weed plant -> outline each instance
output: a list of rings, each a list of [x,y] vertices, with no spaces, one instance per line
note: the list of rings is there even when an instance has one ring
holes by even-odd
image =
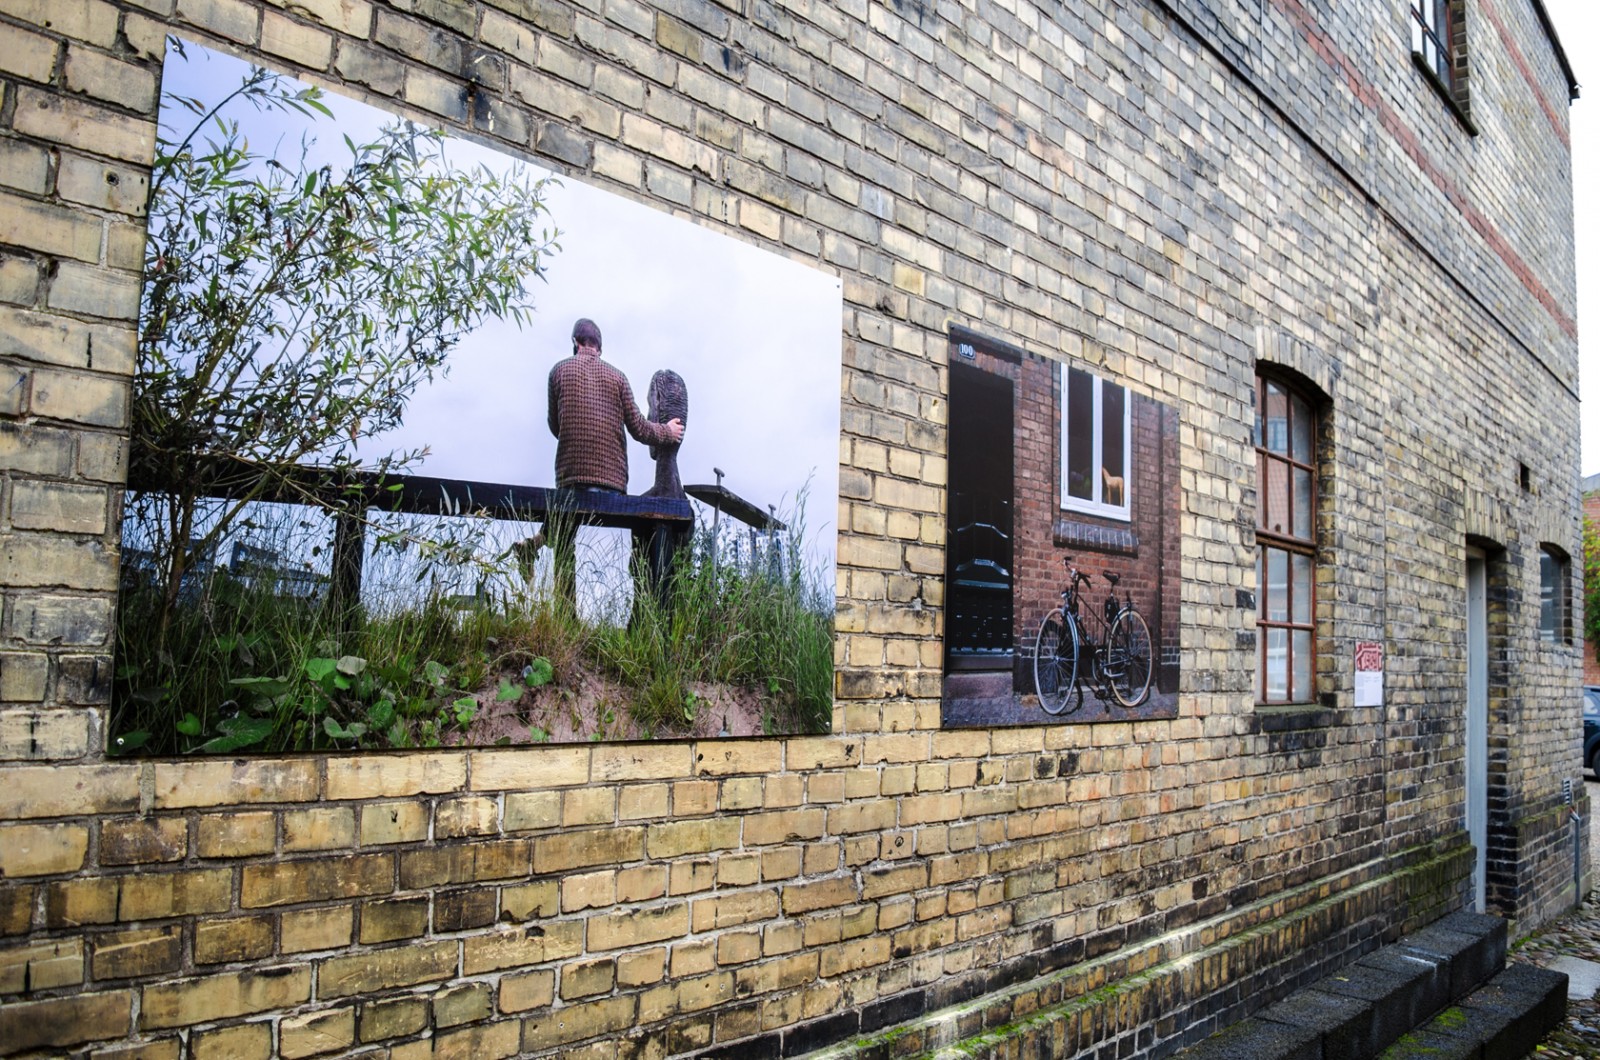
[[[400,532],[390,525],[367,563],[368,583],[361,607],[336,616],[321,593],[303,591],[320,576],[301,572],[288,592],[285,580],[258,569],[221,567],[191,574],[167,623],[160,620],[168,595],[149,569],[127,564],[119,603],[113,705],[112,753],[155,754],[405,747],[481,742],[472,727],[490,703],[528,704],[545,688],[569,692],[595,673],[625,689],[627,711],[641,736],[667,737],[688,731],[706,705],[696,689],[727,688],[759,699],[767,732],[827,732],[832,706],[833,612],[819,573],[805,568],[802,531],[776,542],[762,537],[736,557],[731,534],[699,529],[677,560],[667,607],[649,593],[631,593],[626,574],[601,615],[583,617],[548,591],[548,552],[536,563],[504,544],[505,532],[463,531],[449,548],[430,542],[426,526]],[[307,555],[306,523],[283,517],[254,523],[256,555]]]

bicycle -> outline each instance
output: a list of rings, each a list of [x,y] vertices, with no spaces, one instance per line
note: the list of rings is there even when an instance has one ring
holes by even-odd
[[[1121,576],[1108,571],[1103,574],[1109,586],[1102,615],[1080,607],[1080,586],[1089,586],[1092,577],[1074,567],[1069,556],[1062,560],[1071,578],[1068,586],[1061,594],[1063,603],[1045,615],[1038,629],[1033,663],[1035,686],[1042,708],[1051,716],[1074,712],[1082,706],[1085,683],[1102,702],[1112,698],[1124,708],[1137,707],[1148,699],[1152,674],[1149,628],[1128,594],[1120,604],[1114,592]],[[1104,641],[1097,641],[1085,623],[1084,613],[1093,619],[1104,632]],[[1088,661],[1088,675],[1079,675],[1085,655]]]

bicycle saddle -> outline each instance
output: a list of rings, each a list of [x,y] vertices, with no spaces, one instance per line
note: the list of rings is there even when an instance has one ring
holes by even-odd
[[[1110,572],[1104,572],[1103,575],[1111,587],[1115,587],[1120,580],[1120,575]]]

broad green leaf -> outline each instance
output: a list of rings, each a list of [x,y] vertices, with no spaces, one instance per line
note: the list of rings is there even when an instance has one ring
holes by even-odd
[[[108,748],[108,753],[114,756],[131,752],[144,746],[148,741],[150,734],[147,730],[135,730],[115,737]]]
[[[335,671],[337,664],[333,658],[313,657],[306,660],[304,664],[305,673],[314,681],[320,682]]]
[[[369,709],[367,717],[369,722],[374,729],[386,729],[396,721],[396,713],[395,706],[392,700],[385,698],[376,703]]]
[[[290,689],[291,685],[286,679],[275,677],[249,677],[230,679],[229,684],[253,695],[265,698],[271,698],[282,694]]]
[[[224,734],[195,748],[195,753],[222,753],[254,745],[267,738],[274,731],[274,724],[270,718],[243,718],[230,720],[235,724],[221,724],[218,729],[223,729]]]

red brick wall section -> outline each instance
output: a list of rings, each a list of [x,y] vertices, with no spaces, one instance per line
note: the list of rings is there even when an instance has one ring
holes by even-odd
[[[1033,638],[1043,614],[1059,602],[1059,595],[1065,583],[1065,575],[1053,537],[1060,474],[1059,379],[1063,366],[1053,361],[1030,357],[1021,364],[1016,392],[1016,489],[1013,615],[1018,673],[1025,673]]]
[[[1118,600],[1130,595],[1150,628],[1162,667],[1157,676],[1161,691],[1176,691],[1179,624],[1179,549],[1176,409],[1143,396],[1132,393],[1132,472],[1128,486],[1132,520],[1126,521],[1060,509],[1060,371],[1055,363],[1031,357],[1022,364],[1017,394],[1017,522],[1015,631],[1019,673],[1026,669],[1026,655],[1043,614],[1058,604],[1067,579],[1062,559],[1071,556],[1074,565],[1094,579],[1088,588],[1090,601],[1098,615],[1108,587],[1103,575],[1108,570],[1119,574]],[[1088,526],[1131,531],[1137,542],[1137,554],[1061,542],[1055,531],[1062,520]]]

